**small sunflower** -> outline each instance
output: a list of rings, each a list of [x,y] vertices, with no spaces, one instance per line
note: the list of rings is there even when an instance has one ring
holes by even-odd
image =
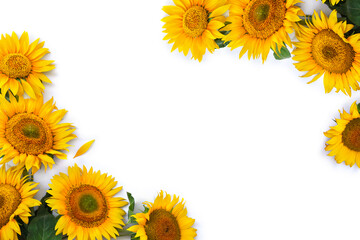
[[[230,5],[226,5],[227,0],[174,0],[176,5],[170,6],[164,6],[163,10],[169,15],[161,20],[166,23],[163,25],[165,35],[164,40],[169,40],[168,43],[174,43],[172,50],[178,49],[181,52],[186,56],[190,50],[194,59],[201,61],[203,56],[207,50],[212,53],[218,46],[213,39],[224,37],[218,30],[224,26],[225,18],[223,14],[229,9]]]
[[[18,165],[18,168],[25,166],[27,170],[32,169],[32,174],[39,170],[42,163],[47,170],[47,166],[51,167],[54,164],[53,155],[61,159],[66,159],[66,154],[59,151],[66,150],[68,146],[67,142],[75,138],[73,125],[66,123],[59,123],[67,111],[63,109],[54,111],[54,109],[57,109],[52,99],[44,104],[42,96],[35,99],[24,99],[21,95],[18,101],[10,93],[10,102],[0,96],[0,156],[3,156],[0,164],[6,163],[12,160],[14,164]]]
[[[350,113],[343,111],[343,113],[340,112],[340,119],[336,119],[337,126],[331,126],[328,131],[324,133],[326,137],[331,138],[326,143],[325,151],[330,151],[329,156],[334,156],[337,163],[345,162],[346,165],[354,166],[355,162],[359,168],[360,166],[360,115],[355,101],[351,106]]]
[[[121,187],[114,188],[117,183],[112,177],[105,174],[101,174],[100,171],[94,172],[92,168],[88,171],[85,166],[81,169],[76,165],[68,168],[68,175],[62,173],[53,177],[49,185],[51,189],[48,192],[53,196],[46,201],[52,210],[56,210],[61,216],[55,227],[57,234],[62,233],[68,235],[69,239],[86,240],[93,239],[102,240],[104,235],[105,239],[115,238],[118,234],[117,228],[122,230],[123,220],[123,216],[126,212],[120,209],[128,203],[122,198],[113,196],[123,188]]]
[[[328,1],[332,4],[330,5],[334,5],[333,6],[337,4],[341,1],[344,1],[342,0],[330,0]],[[322,0],[323,3],[327,2],[325,1],[327,0]]]
[[[263,63],[267,58],[270,48],[274,50],[279,49],[285,44],[291,47],[292,43],[289,36],[294,30],[293,28],[295,23],[301,20],[298,16],[303,15],[302,9],[294,5],[302,1],[298,0],[228,0],[231,5],[228,19],[226,20],[232,23],[228,25],[223,29],[225,30],[232,31],[222,39],[226,42],[231,41],[228,45],[232,50],[239,47],[243,47],[240,53],[240,58],[248,51],[248,58],[259,58],[261,54]]]
[[[29,43],[29,37],[27,32],[24,32],[20,38],[13,32],[11,36],[7,34],[2,36],[0,42],[0,83],[1,93],[4,94],[9,90],[15,95],[23,95],[24,91],[32,98],[35,98],[42,95],[42,93],[45,87],[42,82],[52,83],[43,73],[54,69],[53,60],[41,60],[42,57],[49,53],[48,48],[43,48],[45,42],[39,43],[39,38],[30,44]]]
[[[15,171],[13,167],[7,170],[5,168],[4,164],[0,169],[0,239],[13,240],[17,240],[18,238],[17,234],[21,235],[20,227],[16,220],[13,218],[18,217],[25,223],[28,224],[28,218],[31,214],[30,207],[38,206],[42,203],[32,197],[39,191],[32,189],[38,185],[37,183],[29,182],[26,177],[21,178],[22,171]]]
[[[351,95],[351,89],[356,90],[360,90],[358,82],[360,78],[360,34],[354,34],[347,38],[343,35],[353,28],[353,25],[347,23],[342,21],[338,22],[336,9],[328,17],[321,11],[321,18],[315,11],[311,22],[307,22],[307,27],[299,25],[296,35],[299,42],[293,43],[296,47],[293,52],[294,56],[293,59],[299,62],[294,64],[299,71],[308,71],[303,77],[308,77],[316,75],[309,83],[312,83],[324,75],[324,82],[325,92],[328,93],[335,87],[337,92],[341,91],[345,94]]]
[[[131,227],[127,230],[137,233],[135,237],[140,237],[140,240],[193,240],[196,236],[196,229],[192,227],[195,221],[194,219],[187,217],[187,211],[183,202],[183,199],[179,204],[179,197],[174,196],[172,200],[170,195],[161,191],[153,203],[145,202],[146,206],[150,209],[147,213],[139,213],[134,216],[138,224]]]

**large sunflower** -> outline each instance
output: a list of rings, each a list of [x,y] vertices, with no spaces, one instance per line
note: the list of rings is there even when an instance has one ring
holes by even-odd
[[[68,175],[62,173],[53,177],[49,185],[51,189],[48,192],[53,196],[46,201],[52,209],[57,211],[61,216],[56,226],[57,234],[62,233],[68,235],[69,239],[86,240],[90,239],[95,240],[95,239],[102,240],[104,235],[105,239],[115,238],[118,234],[117,228],[121,229],[123,224],[123,216],[125,213],[121,208],[128,203],[122,198],[113,196],[123,188],[121,187],[114,188],[117,183],[112,176],[107,176],[107,174],[101,174],[100,171],[94,172],[92,168],[88,171],[85,166],[81,169],[76,165],[68,168]]]
[[[138,224],[131,227],[127,230],[137,233],[135,237],[140,237],[140,240],[193,240],[196,236],[196,229],[192,227],[195,221],[194,219],[187,217],[187,211],[183,202],[183,199],[179,204],[179,197],[174,196],[172,200],[170,195],[161,191],[153,203],[145,202],[146,206],[150,209],[147,213],[139,213],[134,216]]]
[[[341,91],[345,94],[351,95],[351,89],[356,90],[360,89],[358,82],[360,78],[360,34],[354,34],[347,38],[343,35],[354,27],[353,25],[337,20],[337,13],[334,9],[328,18],[322,11],[320,16],[315,12],[312,18],[312,22],[307,22],[307,27],[299,25],[298,31],[296,33],[299,42],[293,44],[297,47],[293,51],[294,56],[293,59],[299,62],[294,65],[300,71],[308,71],[303,77],[308,77],[316,75],[309,83],[316,81],[324,74],[324,82],[325,92],[328,93],[335,87],[337,92]]]
[[[228,10],[230,6],[226,4],[228,0],[174,0],[175,5],[171,6],[164,6],[163,10],[169,15],[161,20],[165,22],[163,28],[166,28],[163,32],[167,33],[163,40],[169,40],[169,43],[174,43],[172,50],[178,49],[181,52],[186,56],[190,50],[194,59],[201,61],[203,56],[207,50],[212,53],[218,47],[214,40],[214,39],[224,37],[218,30],[224,26],[225,18],[223,14]]]
[[[325,151],[330,151],[329,156],[335,156],[335,160],[339,163],[345,162],[346,165],[354,166],[355,162],[359,168],[360,166],[360,115],[355,101],[351,106],[350,113],[343,111],[343,113],[340,112],[340,119],[336,119],[337,126],[331,126],[328,131],[324,133],[326,137],[331,138],[326,143]]]
[[[20,95],[18,102],[10,93],[10,102],[0,96],[0,156],[3,156],[0,164],[8,162],[12,160],[20,168],[25,166],[28,171],[31,167],[33,173],[40,169],[42,163],[47,168],[48,164],[51,168],[54,163],[53,155],[61,159],[66,159],[66,154],[59,151],[68,149],[68,142],[76,137],[73,133],[74,129],[72,125],[68,123],[59,123],[67,111],[63,109],[54,111],[56,107],[52,99],[43,104],[43,98],[39,97],[36,99],[25,99]]]
[[[301,20],[298,15],[303,15],[303,13],[299,7],[294,5],[300,2],[300,0],[228,0],[231,5],[228,19],[226,20],[232,23],[228,25],[223,29],[232,31],[222,39],[225,41],[231,41],[229,45],[228,45],[232,50],[239,47],[243,47],[240,53],[240,58],[248,51],[248,58],[259,58],[262,54],[262,61],[265,62],[271,47],[274,51],[276,48],[280,49],[285,44],[292,47],[292,45],[289,34],[293,32],[294,23]]]
[[[9,90],[15,95],[22,95],[24,91],[32,98],[36,98],[37,96],[41,96],[44,89],[45,88],[42,81],[50,83],[52,82],[42,73],[52,70],[56,67],[51,64],[55,61],[49,60],[42,60],[40,59],[50,51],[46,48],[43,48],[44,42],[39,43],[39,39],[29,44],[28,32],[24,32],[20,38],[13,32],[11,36],[7,34],[2,36],[0,42],[0,83],[1,93],[4,94]]]
[[[13,240],[17,240],[18,238],[17,234],[21,235],[19,224],[17,222],[14,218],[19,217],[24,223],[28,224],[28,217],[31,216],[30,212],[30,208],[41,204],[37,199],[33,199],[34,195],[39,191],[32,189],[38,185],[37,183],[29,182],[26,177],[21,178],[22,171],[15,171],[14,168],[11,168],[6,171],[4,164],[0,169],[0,239]]]

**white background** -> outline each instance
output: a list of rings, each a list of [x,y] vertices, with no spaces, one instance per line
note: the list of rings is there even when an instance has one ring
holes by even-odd
[[[165,16],[161,6],[173,4],[170,0],[108,1],[2,1],[0,19],[1,34],[15,32],[20,36],[25,29],[32,39],[40,38],[51,51],[47,58],[56,60],[56,69],[48,75],[54,84],[46,84],[45,99],[54,97],[58,107],[69,111],[63,122],[72,122],[77,128],[78,139],[71,142],[74,146],[70,150],[67,161],[58,160],[52,171],[41,171],[34,177],[40,184],[39,199],[45,192],[52,176],[74,164],[90,166],[112,175],[124,189],[119,196],[126,197],[126,191],[131,192],[139,203],[153,200],[161,189],[185,198],[189,216],[196,219],[197,240],[252,239],[317,239],[359,239],[360,209],[360,172],[358,168],[339,165],[324,150],[326,138],[323,134],[339,115],[338,110],[344,108],[348,111],[352,102],[359,99],[356,92],[351,98],[339,93],[325,94],[322,80],[310,85],[305,83],[310,80],[297,77],[303,74],[294,69],[293,60],[275,61],[270,54],[265,64],[258,60],[238,59],[239,50],[222,49],[206,55],[201,64],[176,52],[170,53],[171,47],[163,38],[161,18]],[[92,139],[97,139],[89,152],[77,159],[71,159],[81,145]],[[301,7],[310,15],[314,9],[324,8],[320,1],[308,0]]]

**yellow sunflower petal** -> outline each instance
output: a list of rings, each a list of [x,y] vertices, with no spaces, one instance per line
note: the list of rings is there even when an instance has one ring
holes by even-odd
[[[92,140],[86,143],[80,147],[73,158],[75,158],[82,155],[87,152],[95,140],[96,139]]]

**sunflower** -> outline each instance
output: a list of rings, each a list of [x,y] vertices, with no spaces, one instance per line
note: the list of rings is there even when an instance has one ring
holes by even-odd
[[[10,102],[0,96],[0,156],[3,156],[0,164],[6,163],[12,160],[20,168],[25,166],[27,170],[32,169],[32,174],[39,170],[42,163],[46,169],[49,165],[51,169],[54,162],[53,155],[61,159],[66,159],[66,154],[59,151],[62,150],[67,150],[68,142],[76,137],[73,133],[74,129],[72,125],[68,123],[59,123],[66,113],[64,109],[53,111],[56,107],[52,99],[44,104],[42,96],[35,99],[24,99],[21,95],[18,101],[10,93]]]
[[[29,44],[29,37],[27,32],[24,32],[20,38],[13,32],[11,36],[7,34],[2,36],[0,42],[0,83],[1,93],[4,94],[9,90],[15,95],[23,95],[24,90],[32,99],[42,95],[42,93],[45,87],[42,82],[45,82],[52,83],[43,73],[51,70],[55,68],[55,66],[51,64],[55,61],[49,60],[42,60],[40,59],[50,51],[46,48],[43,48],[45,42],[39,43],[39,39]]]
[[[263,63],[267,58],[270,48],[274,50],[285,46],[284,43],[291,47],[292,45],[289,34],[293,32],[294,23],[301,20],[298,15],[303,15],[302,9],[294,5],[300,2],[300,0],[228,0],[231,5],[228,19],[226,20],[232,23],[228,25],[222,30],[232,31],[222,39],[226,42],[231,41],[228,46],[233,50],[234,49],[242,46],[242,50],[240,52],[240,58],[248,51],[248,58],[259,58],[261,54]]]
[[[307,27],[299,25],[296,35],[300,42],[294,43],[296,47],[293,52],[294,56],[293,59],[299,62],[294,64],[299,71],[308,71],[303,77],[308,77],[316,75],[309,83],[312,83],[324,75],[324,82],[325,92],[328,93],[335,87],[337,92],[341,91],[345,94],[351,95],[351,88],[358,91],[359,87],[358,82],[360,78],[360,34],[354,34],[347,38],[343,35],[353,28],[353,25],[337,20],[337,13],[334,9],[328,18],[322,11],[320,17],[315,11],[311,22],[307,22]]]
[[[192,227],[195,221],[194,219],[187,217],[187,211],[183,202],[183,199],[179,204],[179,197],[174,196],[172,200],[170,195],[161,191],[153,203],[145,202],[146,206],[150,209],[147,213],[139,213],[134,216],[138,224],[131,227],[127,230],[137,233],[135,237],[140,237],[140,240],[193,240],[196,236],[196,229]]]
[[[38,206],[41,204],[37,199],[33,199],[34,195],[39,191],[32,189],[39,184],[27,181],[27,177],[21,178],[22,171],[16,171],[13,167],[7,170],[5,168],[4,164],[0,169],[0,239],[13,240],[17,240],[18,238],[17,234],[21,235],[21,233],[19,225],[15,219],[15,217],[19,217],[24,223],[28,224],[28,217],[31,216],[30,209],[31,207]]]
[[[112,177],[105,174],[101,174],[100,171],[94,172],[92,168],[88,171],[85,166],[81,169],[76,165],[68,168],[68,175],[62,173],[53,177],[49,185],[51,190],[47,191],[53,196],[46,201],[52,210],[56,210],[61,216],[55,228],[58,234],[62,233],[68,235],[70,239],[84,240],[93,239],[103,240],[103,236],[108,239],[111,237],[115,239],[118,234],[117,228],[122,229],[124,212],[121,208],[128,203],[122,198],[113,196],[123,188],[121,187],[114,188],[117,183]]]
[[[226,5],[227,0],[174,0],[175,5],[169,6],[164,6],[163,10],[169,15],[161,20],[166,23],[163,25],[165,35],[164,40],[169,40],[168,43],[174,43],[172,50],[178,49],[181,52],[186,56],[190,50],[194,59],[201,61],[203,56],[207,50],[212,53],[218,47],[214,40],[214,39],[224,37],[218,30],[224,26],[225,18],[223,14],[229,9],[230,5]]]
[[[351,106],[350,113],[343,111],[343,113],[340,112],[340,119],[336,119],[337,125],[332,127],[326,132],[324,133],[326,137],[331,138],[326,143],[325,151],[330,151],[329,156],[335,156],[336,163],[341,163],[345,161],[345,164],[352,166],[356,163],[359,168],[360,166],[360,115],[355,101]]]
[[[339,3],[340,1],[344,1],[342,0],[330,0],[328,1],[332,4],[330,5],[335,5]],[[327,2],[325,1],[327,0],[322,0],[323,3]]]

